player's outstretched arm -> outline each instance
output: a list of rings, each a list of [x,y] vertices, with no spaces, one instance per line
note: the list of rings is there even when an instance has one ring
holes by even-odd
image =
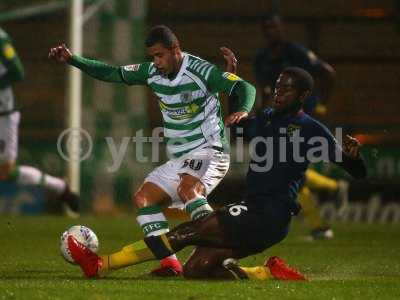
[[[98,61],[85,58],[80,56],[74,55],[68,48],[65,44],[62,44],[57,46],[50,49],[48,56],[49,58],[61,63],[66,63],[73,66],[77,67],[85,73],[92,77],[103,81],[110,82],[124,82],[121,72],[120,67],[108,65],[108,64]]]

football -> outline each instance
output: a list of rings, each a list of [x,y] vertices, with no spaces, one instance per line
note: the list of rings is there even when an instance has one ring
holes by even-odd
[[[76,240],[84,245],[97,254],[99,248],[99,244],[98,239],[95,233],[89,228],[85,226],[81,225],[76,225],[71,227],[62,234],[60,240],[60,247],[61,253],[65,260],[70,263],[75,264],[68,247],[68,237],[73,236]]]

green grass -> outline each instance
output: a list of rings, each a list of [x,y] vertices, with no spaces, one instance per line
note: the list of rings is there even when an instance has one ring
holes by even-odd
[[[86,217],[76,221],[58,217],[47,216],[33,217],[8,217],[2,216],[0,220],[0,299],[177,299],[323,299],[400,299],[400,225],[337,224],[333,226],[337,237],[330,241],[310,242],[303,240],[307,230],[300,222],[295,222],[288,238],[282,243],[259,255],[242,260],[242,265],[255,265],[263,263],[266,256],[279,255],[308,276],[310,282],[282,282],[276,281],[260,282],[192,281],[181,279],[152,279],[145,274],[158,262],[147,263],[135,266],[113,273],[109,277],[99,280],[87,280],[83,278],[78,268],[64,262],[59,253],[59,236],[68,227],[75,224],[84,224],[93,229],[99,236],[101,253],[113,251],[137,239],[141,236],[133,217],[109,218],[100,218]],[[191,249],[179,253],[180,258],[185,259]]]

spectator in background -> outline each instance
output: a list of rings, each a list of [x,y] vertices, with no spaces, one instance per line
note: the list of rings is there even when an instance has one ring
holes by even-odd
[[[287,40],[285,34],[285,29],[280,16],[275,14],[271,14],[263,17],[261,26],[266,42],[266,46],[258,51],[253,64],[257,87],[259,96],[261,96],[262,103],[261,107],[265,107],[270,101],[276,80],[281,72],[284,68],[293,66],[300,67],[306,70],[316,78],[316,88],[312,95],[308,98],[303,109],[306,113],[311,114],[316,113],[320,115],[326,113],[326,108],[323,106],[329,98],[331,94],[333,86],[335,74],[333,67],[316,56],[312,51],[301,45]]]
[[[18,185],[42,186],[48,190],[54,192],[64,205],[64,209],[67,215],[74,217],[78,216],[79,196],[71,192],[66,182],[62,179],[48,175],[33,167],[27,166],[20,166],[16,164],[18,153],[18,130],[20,118],[20,113],[16,105],[12,89],[12,85],[20,81],[24,78],[24,69],[16,51],[9,36],[4,30],[0,28],[0,182],[14,182]]]
[[[257,92],[259,100],[257,107],[264,108],[271,105],[272,94],[275,88],[275,83],[281,72],[288,67],[299,67],[308,71],[315,79],[315,88],[313,93],[306,100],[304,104],[303,109],[306,113],[311,115],[322,116],[326,114],[326,103],[332,92],[335,75],[334,68],[321,59],[309,49],[299,44],[286,40],[284,25],[280,16],[276,14],[270,14],[263,17],[261,24],[262,31],[266,42],[266,46],[257,52],[253,65],[256,82]],[[304,214],[311,227],[311,238],[316,239],[333,238],[333,232],[328,225],[324,224],[321,218],[310,189],[315,190],[326,190],[336,195],[341,204],[341,212],[347,206],[348,196],[348,183],[344,181],[337,181],[319,174],[310,168],[306,173],[305,184],[299,194],[299,200],[302,206]]]

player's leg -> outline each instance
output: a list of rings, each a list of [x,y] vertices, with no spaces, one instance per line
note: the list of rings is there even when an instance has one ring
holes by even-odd
[[[176,208],[166,207],[163,211],[167,219],[172,219],[176,220],[180,222],[185,222],[190,221],[190,217],[186,212],[186,211],[182,209]]]
[[[192,220],[195,220],[205,216],[212,212],[213,210],[207,201],[205,187],[203,183],[197,177],[187,174],[180,174],[181,180],[177,190],[177,192],[180,198],[185,205],[185,210]]]
[[[184,160],[178,172],[180,175],[180,182],[177,191],[179,197],[185,205],[185,211],[189,214],[191,219],[194,220],[206,216],[213,210],[207,201],[207,196],[219,183],[223,179],[229,168],[229,155],[212,148],[204,148],[194,153],[188,158]]]
[[[237,280],[244,279],[257,280],[282,279],[284,278],[278,276],[276,277],[272,274],[277,274],[275,266],[271,268],[267,263],[264,265],[252,267],[243,267],[239,266],[236,260],[243,257],[240,252],[230,249],[226,249],[202,247],[196,247],[190,256],[188,260],[184,265],[184,277],[191,279],[216,279]],[[287,271],[286,269],[285,275],[287,275]]]
[[[149,236],[132,244],[126,246],[117,252],[99,257],[81,244],[77,242],[71,236],[68,240],[69,247],[72,257],[81,267],[87,277],[93,277],[106,274],[108,271],[115,270],[150,260],[162,259],[171,255],[190,245],[211,247],[218,248],[231,248],[236,247],[235,243],[231,242],[226,236],[219,224],[219,220],[216,211],[203,218],[180,224],[169,232],[165,234],[154,236]]]
[[[244,255],[237,251],[230,249],[222,249],[202,247],[196,247],[187,261],[184,266],[184,277],[191,279],[216,279],[239,280],[269,280],[273,279],[286,280],[303,280],[306,278],[302,274],[293,268],[289,267],[283,260],[277,257],[271,257],[262,265],[251,267],[247,267],[239,266],[236,259],[242,258]]]
[[[235,259],[243,258],[240,252],[230,249],[222,249],[202,247],[196,247],[185,264],[184,265],[184,277],[194,279],[227,279],[231,280],[242,279],[250,279],[265,280],[273,278],[269,269],[267,266],[245,267],[240,267]]]
[[[349,183],[344,180],[336,180],[323,175],[319,173],[312,169],[308,169],[306,172],[306,185],[312,190],[320,191],[321,190],[327,191],[332,194],[336,194],[336,198],[339,205],[339,214],[343,213],[348,207],[348,197]]]
[[[141,227],[145,237],[164,234],[169,231],[168,223],[162,210],[162,206],[168,205],[172,202],[171,195],[166,192],[167,189],[173,190],[174,189],[166,178],[163,177],[162,169],[158,168],[151,173],[135,194],[133,200],[134,204],[137,208],[137,222]],[[182,266],[174,253],[171,256],[161,260],[160,267],[152,271],[152,274],[162,276],[176,276],[182,274]]]
[[[310,190],[307,186],[303,186],[300,191],[298,196],[298,200],[301,206],[302,206],[302,210],[304,217],[309,224],[311,231],[311,237],[315,239],[329,238],[333,238],[333,233],[329,226],[326,225],[322,219],[316,202],[314,196]]]
[[[111,270],[115,270],[150,260],[159,259],[166,257],[188,246],[196,246],[223,249],[232,249],[237,257],[242,257],[258,253],[283,240],[288,232],[291,215],[297,213],[286,203],[280,199],[273,202],[268,202],[262,205],[249,205],[245,202],[233,204],[215,211],[205,217],[179,225],[166,234],[158,236],[151,236],[127,246],[115,253],[99,257],[84,246],[78,243],[70,236],[69,241],[69,248],[74,259],[81,267],[87,277],[95,277],[106,273]],[[279,267],[282,277],[288,275],[284,267]]]
[[[298,200],[301,205],[303,214],[306,220],[309,224],[312,229],[318,228],[322,226],[323,222],[318,209],[317,204],[313,195],[311,191],[307,186],[303,186],[300,190],[298,197]]]
[[[33,167],[25,166],[17,166],[15,162],[17,158],[18,150],[18,129],[20,118],[20,112],[15,112],[9,115],[0,117],[0,180],[5,180],[14,182],[19,185],[42,186],[46,189],[55,193],[55,194],[67,207],[71,215],[77,216],[79,205],[79,197],[70,191],[67,183],[63,180],[43,173],[39,170]]]
[[[39,186],[43,187],[46,191],[50,191],[63,203],[66,214],[72,217],[76,217],[79,216],[79,207],[80,199],[78,195],[70,191],[69,187],[65,180],[44,173],[38,169],[30,166],[17,166],[11,163],[12,164],[6,164],[6,173],[5,171],[6,180],[10,182],[14,182],[18,185],[23,186]],[[10,166],[13,166],[11,170]],[[0,168],[2,170],[3,170],[1,166]]]
[[[206,199],[207,194],[220,182],[226,173],[229,167],[229,155],[213,149],[209,148],[196,151],[189,158],[172,160],[152,172],[146,180],[154,182],[162,187],[169,194],[174,206],[182,207],[182,202],[185,203],[184,208],[189,219],[195,220],[209,214],[212,210]],[[152,275],[165,276],[169,276],[179,274],[181,269],[180,265],[175,256],[161,260],[161,267],[152,271]],[[178,215],[182,216],[182,212]],[[179,204],[176,203],[179,199]]]
[[[333,179],[319,173],[312,169],[308,169],[306,172],[306,179],[305,184],[307,188],[300,191],[299,200],[300,201],[304,211],[304,215],[310,224],[311,228],[311,236],[315,239],[333,238],[333,231],[328,225],[323,222],[313,196],[310,190],[321,191],[327,191],[336,194],[336,199],[339,205],[338,213],[342,215],[348,207],[348,191],[349,185],[346,181]]]
[[[333,193],[337,191],[338,187],[338,182],[335,180],[319,173],[314,170],[309,168],[306,172],[306,178],[305,182],[308,187],[315,190],[325,190]]]
[[[306,173],[306,185],[313,190],[324,190],[336,194],[337,200],[339,202],[341,210],[345,210],[348,205],[348,197],[349,183],[344,180],[336,180],[323,175],[319,173],[312,169],[308,169]]]
[[[10,181],[16,178],[16,161],[18,153],[18,129],[20,117],[20,112],[15,112],[8,115],[0,116],[0,181]]]
[[[223,266],[223,262],[227,259],[232,258],[241,258],[240,254],[237,251],[230,249],[212,248],[204,247],[196,247],[193,251],[184,265],[184,277],[191,279],[235,279],[237,274],[234,274],[229,270]]]
[[[42,186],[46,190],[51,192],[63,203],[66,214],[72,217],[77,217],[79,212],[79,207],[80,199],[78,195],[71,191],[66,181],[63,179],[44,173],[38,169],[30,166],[17,166],[15,173],[15,182],[20,185],[37,186]]]

